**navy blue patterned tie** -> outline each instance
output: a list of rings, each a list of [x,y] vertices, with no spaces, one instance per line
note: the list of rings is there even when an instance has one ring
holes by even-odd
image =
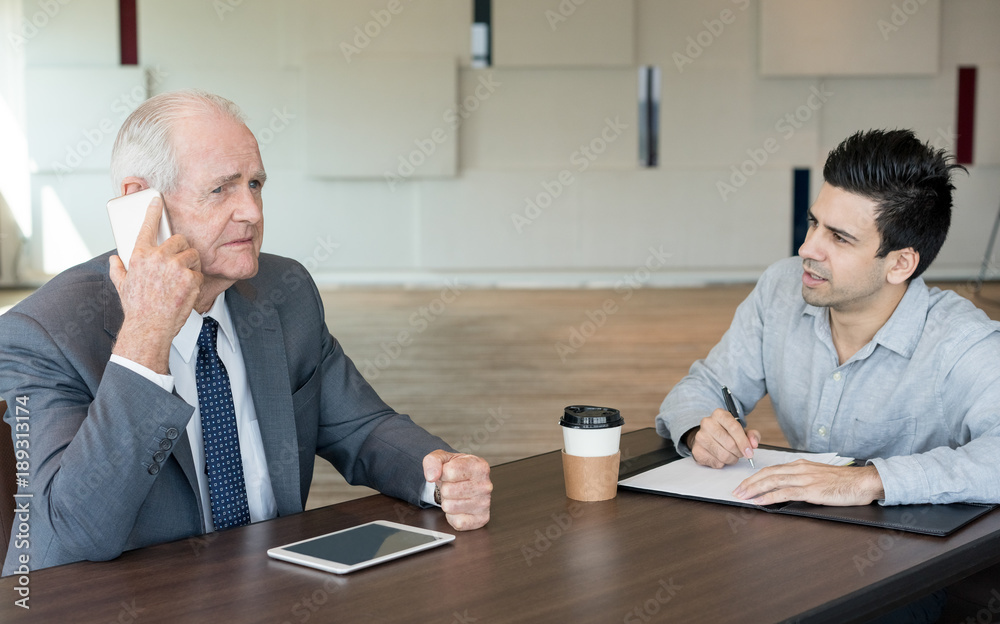
[[[199,351],[195,369],[200,415],[204,439],[205,467],[208,478],[213,521],[216,531],[249,524],[250,518],[235,412],[229,377],[217,351],[218,322],[210,317],[204,317],[203,325],[198,340]]]

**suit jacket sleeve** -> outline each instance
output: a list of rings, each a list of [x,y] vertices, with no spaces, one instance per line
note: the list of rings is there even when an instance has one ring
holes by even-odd
[[[424,483],[422,461],[425,455],[436,449],[453,450],[447,443],[415,424],[409,416],[397,413],[382,400],[345,353],[341,345],[330,333],[324,321],[325,315],[319,293],[311,279],[307,279],[315,308],[316,333],[306,339],[319,346],[318,365],[309,378],[293,396],[297,412],[314,397],[318,401],[319,415],[315,453],[332,463],[350,484],[369,486],[385,494],[423,506],[419,498]]]
[[[7,418],[14,427],[15,406],[20,404],[29,424],[29,469],[27,493],[31,493],[31,533],[29,553],[32,569],[81,559],[102,560],[116,557],[127,548],[137,518],[176,439],[194,410],[174,395],[119,365],[107,363],[112,338],[101,329],[76,340],[59,339],[61,333],[79,327],[69,312],[56,322],[45,324],[15,310],[4,315],[0,324],[0,392],[11,405]],[[168,539],[169,535],[147,537],[151,543]]]

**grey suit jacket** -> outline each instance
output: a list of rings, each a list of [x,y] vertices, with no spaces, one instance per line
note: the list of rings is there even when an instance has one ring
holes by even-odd
[[[27,538],[14,526],[3,574],[13,574],[21,556],[27,553],[31,570],[80,560],[109,560],[130,549],[203,533],[203,522],[191,452],[185,429],[194,409],[180,398],[108,359],[124,317],[118,295],[108,275],[109,253],[65,271],[0,318],[0,394],[11,405],[5,417],[20,440],[28,439],[27,486],[30,530]],[[350,483],[366,485],[418,505],[423,482],[422,459],[430,450],[451,448],[384,404],[326,328],[321,298],[304,267],[288,259],[262,253],[258,275],[233,285],[225,294],[243,353],[279,516],[302,512],[309,491],[316,454],[330,461]]]

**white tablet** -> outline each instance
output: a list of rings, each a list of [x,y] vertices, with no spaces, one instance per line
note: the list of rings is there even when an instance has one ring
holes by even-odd
[[[431,530],[404,525],[388,521],[376,521],[320,536],[267,550],[269,557],[339,574],[344,574],[448,543],[454,540],[456,536]]]

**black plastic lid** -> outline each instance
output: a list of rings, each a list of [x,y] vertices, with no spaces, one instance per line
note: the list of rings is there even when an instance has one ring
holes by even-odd
[[[619,411],[613,408],[579,405],[565,407],[564,413],[560,421],[561,426],[579,429],[600,429],[621,426],[625,423]]]

